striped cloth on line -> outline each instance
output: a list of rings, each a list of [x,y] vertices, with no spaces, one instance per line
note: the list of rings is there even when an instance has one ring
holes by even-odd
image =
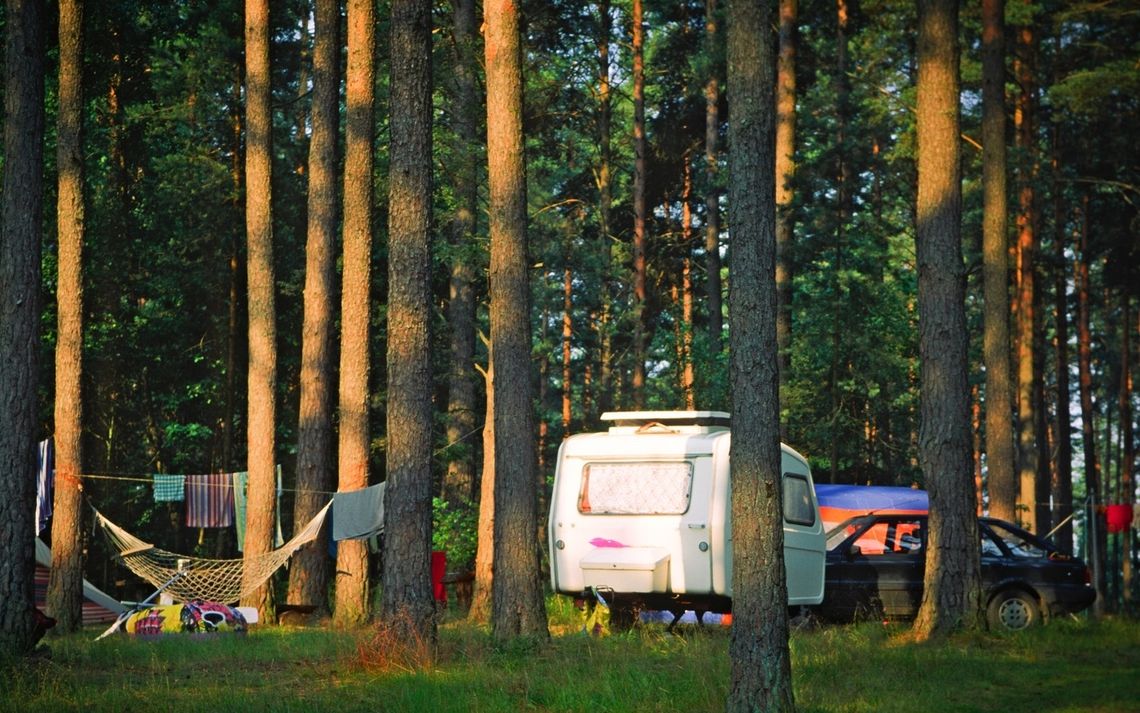
[[[186,475],[186,526],[201,528],[220,528],[232,526],[234,522],[234,507],[232,475],[227,473]]]
[[[155,502],[182,502],[185,497],[185,486],[186,476],[175,474],[153,474],[153,492]]]

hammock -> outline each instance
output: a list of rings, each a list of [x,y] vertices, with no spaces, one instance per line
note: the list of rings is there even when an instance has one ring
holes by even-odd
[[[299,533],[281,547],[252,558],[250,565],[253,571],[245,572],[246,559],[225,560],[200,558],[165,551],[132,535],[96,511],[96,522],[122,561],[132,572],[181,601],[200,599],[228,604],[236,602],[258,588],[302,546],[316,539],[331,504],[330,500]]]

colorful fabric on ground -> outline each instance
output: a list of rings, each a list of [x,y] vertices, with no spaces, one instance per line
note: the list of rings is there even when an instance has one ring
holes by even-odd
[[[153,474],[153,493],[155,502],[180,502],[184,500],[185,496],[185,485],[186,475],[164,474]]]
[[[53,511],[54,463],[54,447],[52,439],[47,439],[38,443],[37,495],[35,517],[37,535],[43,532]]]
[[[234,513],[237,550],[243,553],[246,525],[246,511],[248,480],[248,472],[233,473]],[[281,467],[279,464],[276,468],[276,527],[274,548],[284,545],[284,540],[281,525],[281,516],[280,512],[282,491],[282,474]]]
[[[364,539],[383,530],[385,483],[354,491],[337,492],[333,500],[333,513],[332,540],[337,541],[349,539]]]
[[[242,613],[234,608],[220,603],[195,600],[186,603],[153,607],[133,614],[126,621],[122,629],[127,633],[143,636],[152,636],[170,633],[196,633],[203,634],[228,632],[243,633],[248,627]]]
[[[234,522],[234,506],[232,474],[186,475],[186,526],[201,528],[219,528],[232,526]]]

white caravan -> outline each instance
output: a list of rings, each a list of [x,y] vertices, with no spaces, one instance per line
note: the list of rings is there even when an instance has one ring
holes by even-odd
[[[579,597],[592,586],[612,590],[616,613],[638,608],[727,612],[731,609],[732,543],[728,413],[711,411],[662,411],[658,412],[608,412],[601,417],[612,424],[606,432],[575,435],[565,440],[559,450],[548,525],[551,583],[555,592]],[[789,606],[820,604],[824,593],[825,536],[810,470],[803,456],[782,444],[783,531]]]

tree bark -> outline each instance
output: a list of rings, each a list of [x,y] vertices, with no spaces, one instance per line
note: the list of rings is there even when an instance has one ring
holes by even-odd
[[[56,619],[55,633],[76,632],[82,625],[83,580],[82,521],[82,441],[83,288],[82,284],[85,219],[83,187],[82,116],[83,101],[82,84],[83,0],[62,0],[60,4],[59,34],[60,50],[59,83],[59,112],[57,120],[57,160],[58,178],[57,217],[59,241],[57,297],[58,313],[58,333],[55,360],[55,460],[56,470],[51,543],[52,554],[51,571],[46,600],[47,613]]]
[[[302,347],[294,529],[304,528],[327,501],[327,492],[333,489],[333,382],[335,307],[335,260],[337,221],[337,147],[339,103],[339,3],[335,0],[315,0],[312,108],[312,132],[309,146],[306,259],[303,310]],[[316,540],[294,553],[289,571],[288,603],[314,606],[321,615],[328,613],[328,533],[324,528]]]
[[[476,13],[474,0],[453,0],[454,64],[451,99],[453,120],[455,168],[453,178],[453,188],[457,204],[451,220],[450,235],[452,254],[449,301],[447,314],[450,331],[450,369],[448,379],[448,404],[447,441],[451,449],[441,495],[454,507],[464,507],[475,498],[475,449],[465,441],[475,434],[477,423],[477,377],[475,369],[475,330],[476,304],[474,286],[478,273],[476,256],[480,254],[474,241],[478,210],[478,139],[477,114],[479,107],[477,88],[476,37]]]
[[[632,309],[633,333],[631,387],[633,404],[638,410],[644,406],[647,348],[647,338],[645,320],[647,267],[646,260],[646,227],[647,217],[646,194],[646,143],[645,132],[643,0],[632,0],[632,71],[634,111],[633,124],[634,173],[633,178],[633,240],[632,247],[634,304]]]
[[[524,637],[548,637],[534,532],[537,528],[535,454],[532,444],[535,436],[530,370],[531,354],[527,244],[526,176],[522,123],[522,58],[518,6],[511,0],[489,0],[484,4],[487,95],[490,254],[490,323],[493,348],[495,459],[493,586],[492,597],[492,633],[497,642]]]
[[[691,153],[686,150],[683,156],[683,176],[681,228],[682,261],[681,280],[681,335],[680,386],[686,409],[695,410],[696,406],[695,391],[695,373],[693,359],[694,305],[692,270],[693,237],[692,222],[692,195],[693,185]]]
[[[493,364],[492,345],[488,342],[488,366],[484,373],[486,388],[486,405],[483,435],[483,465],[480,483],[481,488],[477,529],[477,546],[472,601],[468,614],[468,621],[481,625],[487,624],[491,618],[492,601],[494,545],[495,469],[495,453]]]
[[[983,201],[984,361],[985,365],[986,457],[990,516],[1016,522],[1017,483],[1014,466],[1013,409],[1010,367],[1009,302],[1005,125],[1004,0],[983,0]]]
[[[7,0],[5,12],[4,150],[2,204],[0,231],[0,655],[18,655],[30,650],[35,644],[33,627],[34,525],[36,454],[36,393],[38,372],[41,260],[41,239],[44,114],[44,49],[42,4],[33,0]]]
[[[919,640],[943,636],[956,629],[980,627],[982,621],[978,532],[971,467],[969,393],[967,362],[968,338],[965,315],[965,270],[961,253],[961,187],[960,170],[958,8],[956,0],[920,0],[918,7],[917,152],[917,242],[920,369],[921,388],[919,457],[930,500],[929,528],[923,598],[914,627]]]
[[[1092,573],[1093,585],[1098,592],[1092,608],[1094,616],[1103,616],[1105,612],[1106,594],[1105,558],[1106,542],[1105,524],[1096,509],[1104,503],[1101,492],[1101,470],[1097,455],[1092,394],[1090,304],[1088,197],[1082,200],[1079,246],[1076,256],[1075,277],[1078,301],[1078,358],[1079,394],[1081,410],[1083,453],[1087,498],[1086,508],[1088,528],[1089,563]]]
[[[1017,33],[1017,51],[1014,67],[1021,90],[1015,107],[1014,118],[1016,146],[1023,155],[1023,163],[1018,173],[1017,252],[1017,266],[1018,284],[1016,305],[1018,358],[1017,392],[1018,396],[1018,471],[1019,491],[1017,508],[1020,524],[1033,532],[1037,532],[1037,479],[1039,447],[1036,441],[1036,410],[1038,406],[1034,397],[1034,378],[1038,366],[1034,349],[1036,252],[1038,248],[1035,227],[1034,205],[1035,195],[1033,181],[1036,174],[1032,166],[1036,156],[1033,119],[1035,83],[1031,58],[1034,46],[1034,33],[1030,26],[1021,26]]]
[[[375,69],[375,0],[349,0],[347,8],[346,133],[344,179],[344,249],[341,301],[341,339],[339,384],[338,491],[353,491],[369,485],[370,424],[369,415],[371,261],[373,236],[372,224]],[[367,620],[369,611],[368,545],[362,540],[342,540],[337,546],[334,619],[340,625],[360,624]]]
[[[775,68],[769,3],[746,0],[730,0],[727,22],[727,91],[731,109],[729,117],[729,218],[731,247],[730,320],[730,381],[733,395],[732,410],[733,436],[729,454],[733,467],[732,508],[733,533],[733,619],[730,644],[731,674],[726,711],[794,710],[788,637],[787,596],[781,509],[778,380],[776,328],[774,116],[775,112]]]
[[[432,423],[431,323],[432,319],[431,269],[432,124],[431,3],[426,0],[398,0],[392,4],[391,35],[391,154],[389,174],[389,237],[387,467],[382,614],[386,620],[411,628],[406,633],[434,648],[436,640],[435,608],[431,587],[432,474],[431,469]]]
[[[596,322],[599,344],[599,386],[596,412],[608,410],[612,404],[613,366],[612,362],[613,300],[611,281],[613,269],[613,237],[611,233],[612,193],[611,160],[611,122],[610,47],[612,28],[611,5],[609,0],[600,0],[598,33],[596,41],[598,50],[598,102],[597,111],[599,150],[597,183],[599,191],[599,227],[602,260],[601,277],[601,318]]]
[[[248,468],[247,524],[244,557],[249,564],[271,549],[276,495],[275,439],[276,417],[275,398],[277,369],[272,217],[271,212],[271,132],[269,42],[269,0],[245,0],[246,103],[246,207],[249,355],[247,436]],[[263,584],[242,599],[243,605],[256,607],[263,622],[275,620],[272,587]],[[251,577],[255,576],[254,567],[246,564],[246,586],[252,586]]]
[[[777,74],[775,160],[776,182],[776,234],[777,252],[776,275],[778,308],[777,313],[777,335],[779,350],[780,386],[784,390],[790,370],[792,286],[793,275],[790,254],[794,241],[793,184],[796,170],[795,153],[797,116],[796,111],[797,90],[795,73],[798,38],[798,0],[779,0],[779,36]]]
[[[714,357],[722,352],[723,318],[720,245],[719,168],[719,145],[720,122],[719,113],[720,91],[720,78],[717,73],[719,42],[717,0],[705,0],[706,27],[705,38],[705,50],[709,69],[705,85],[706,114],[705,147],[706,180],[707,184],[705,200],[705,242],[708,322],[710,353]]]

